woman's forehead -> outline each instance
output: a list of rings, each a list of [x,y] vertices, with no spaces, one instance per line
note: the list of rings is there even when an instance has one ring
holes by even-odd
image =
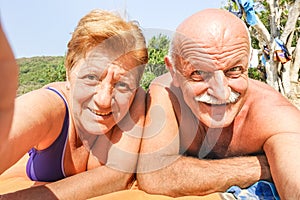
[[[85,59],[83,58],[76,64],[71,72],[71,74],[75,75],[76,76],[83,76],[87,74],[93,74],[101,76],[107,74],[109,71],[114,73],[114,77],[120,77],[134,79],[137,77],[138,70],[137,69],[133,67],[129,68],[128,60],[124,58],[123,59],[119,59],[113,60],[112,57],[108,56],[100,56],[99,53],[96,57],[94,53],[93,56],[89,56]]]
[[[128,70],[132,68],[132,65],[134,65],[136,61],[133,57],[123,52],[119,51],[114,51],[108,50],[101,48],[97,47],[99,48],[95,48],[87,53],[86,57],[83,60],[84,63],[88,65],[98,66],[105,67],[109,65],[116,65],[125,70]]]

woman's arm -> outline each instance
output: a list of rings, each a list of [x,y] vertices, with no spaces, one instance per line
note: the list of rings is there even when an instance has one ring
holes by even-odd
[[[107,166],[111,167],[118,170],[129,173],[135,173],[138,156],[141,140],[143,130],[145,110],[145,91],[141,88],[139,88],[136,93],[133,103],[131,105],[129,112],[120,123],[119,122],[115,130],[117,137],[113,139],[113,144],[108,153]]]
[[[17,64],[15,60],[14,55],[0,23],[0,77],[1,75],[0,82],[0,125],[1,129],[0,130],[0,149],[4,140],[4,139],[8,137],[9,131],[11,126],[14,109],[14,102],[16,95],[18,80],[18,69]]]
[[[39,198],[42,199],[85,199],[121,190],[127,189],[132,185],[133,179],[133,175],[135,171],[138,154],[143,127],[145,106],[143,102],[145,101],[145,92],[141,89],[139,89],[130,109],[130,114],[125,117],[115,129],[114,136],[112,140],[111,148],[109,150],[106,164],[97,168],[68,177],[59,181],[47,184],[43,186],[34,187],[8,194],[3,195],[3,199],[22,199],[22,200]],[[98,150],[102,150],[100,146]]]
[[[121,173],[118,171],[105,166],[101,166],[92,170],[80,173],[70,177],[65,178],[59,181],[40,186],[34,186],[30,188],[6,194],[0,195],[0,199],[9,199],[22,200],[41,199],[45,200],[52,199],[68,199],[72,200],[77,199],[87,199],[93,197],[98,196],[127,188],[128,184],[126,181],[130,175],[125,173]]]
[[[57,95],[51,91],[44,89],[38,89],[40,90],[33,91],[18,97],[15,102],[15,108],[12,125],[11,129],[8,136],[2,138],[0,148],[0,156],[2,161],[0,164],[0,174],[19,160],[30,148],[35,147],[40,150],[48,147],[56,139],[60,132],[65,114],[65,106],[63,100]]]

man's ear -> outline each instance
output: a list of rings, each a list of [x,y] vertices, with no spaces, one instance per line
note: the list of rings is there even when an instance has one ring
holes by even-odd
[[[179,85],[176,73],[175,72],[176,70],[174,65],[173,67],[173,62],[171,62],[170,58],[167,56],[165,56],[164,61],[166,65],[167,69],[168,69],[172,77],[174,86],[179,87]]]
[[[67,90],[70,90],[70,83],[67,79],[66,84],[65,86]]]

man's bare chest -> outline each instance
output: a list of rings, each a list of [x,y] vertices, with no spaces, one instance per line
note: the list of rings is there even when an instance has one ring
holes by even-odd
[[[208,129],[204,131],[198,130],[198,132],[192,136],[186,133],[181,135],[180,139],[181,143],[181,152],[188,155],[200,158],[215,159],[237,156],[249,155],[262,153],[262,143],[257,137],[253,137],[245,133],[235,133],[231,127],[221,129]]]

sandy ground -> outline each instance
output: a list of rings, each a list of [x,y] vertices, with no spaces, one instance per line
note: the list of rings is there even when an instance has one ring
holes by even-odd
[[[228,193],[224,194],[225,193],[216,193],[201,197],[197,196],[188,196],[176,198],[160,195],[150,195],[143,191],[139,190],[136,185],[129,190],[120,191],[105,195],[97,197],[91,198],[94,200],[121,200],[119,199],[126,200],[170,200],[174,199],[183,200],[222,200],[226,199],[229,200],[234,199],[233,195]],[[2,194],[13,192],[24,189],[36,186],[42,184],[30,180],[26,174],[26,165],[28,158],[28,153],[24,157],[13,166],[4,172],[0,177],[0,198]]]

